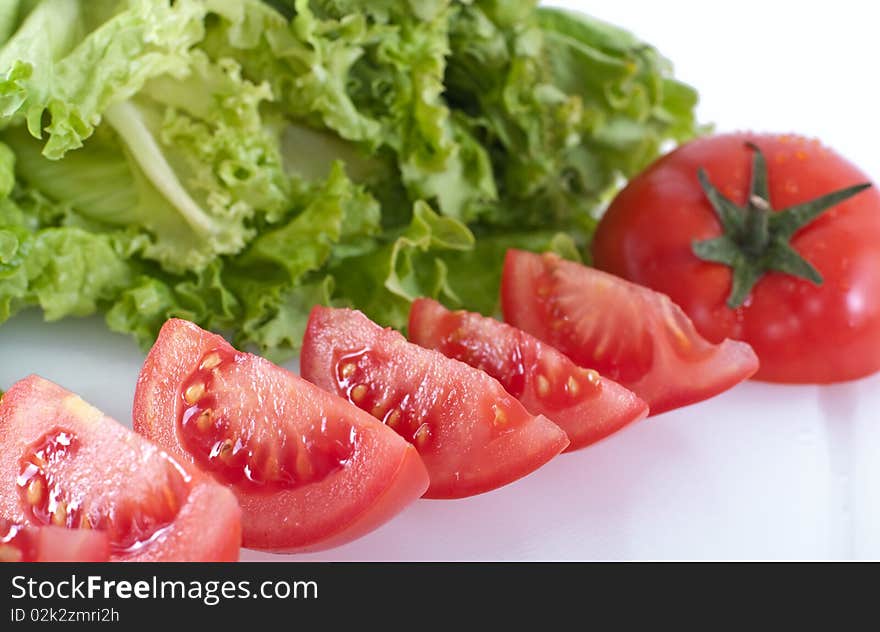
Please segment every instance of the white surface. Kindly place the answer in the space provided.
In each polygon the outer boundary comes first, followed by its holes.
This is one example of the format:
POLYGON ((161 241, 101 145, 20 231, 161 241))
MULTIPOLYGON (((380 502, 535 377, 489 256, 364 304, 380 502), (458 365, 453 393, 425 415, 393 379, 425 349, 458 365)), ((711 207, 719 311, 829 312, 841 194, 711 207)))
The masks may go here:
MULTIPOLYGON (((880 424, 880 376, 834 387, 789 387, 747 383, 715 399, 642 422, 592 448, 559 458, 518 483, 480 497, 457 501, 418 501, 385 527, 349 545, 326 552, 281 559, 316 560, 430 560, 792 558, 880 558, 880 424)), ((834 4, 741 1, 737 3, 675 2, 656 3, 616 0, 612 2, 559 2, 624 25, 657 46, 676 63, 678 74, 701 90, 701 119, 716 121, 719 129, 796 130, 821 137, 876 178, 880 175, 880 155, 877 151, 878 82, 873 67, 880 54, 873 3, 837 0, 834 4)), ((99 318, 44 325, 35 313, 27 313, 0 327, 0 389, 33 371, 58 382, 122 421, 128 422, 135 381, 143 355, 128 338, 108 333, 99 318)), ((272 559, 270 555, 246 551, 244 559, 272 559)))

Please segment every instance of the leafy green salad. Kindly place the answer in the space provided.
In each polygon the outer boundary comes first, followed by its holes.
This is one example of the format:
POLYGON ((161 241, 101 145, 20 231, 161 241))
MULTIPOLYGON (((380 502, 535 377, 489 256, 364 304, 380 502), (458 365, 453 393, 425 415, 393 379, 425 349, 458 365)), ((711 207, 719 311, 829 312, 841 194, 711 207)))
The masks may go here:
POLYGON ((277 359, 296 352, 312 304, 354 305, 382 324, 403 327, 411 300, 420 295, 487 314, 495 311, 502 256, 508 247, 554 251, 574 259, 585 249, 603 204, 625 178, 647 165, 669 141, 682 141, 695 134, 695 91, 672 78, 670 65, 655 49, 622 30, 589 17, 518 0, 4 0, 0 5, 0 323, 22 309, 38 306, 49 320, 104 312, 110 330, 130 333, 147 346, 168 317, 186 318, 277 359))

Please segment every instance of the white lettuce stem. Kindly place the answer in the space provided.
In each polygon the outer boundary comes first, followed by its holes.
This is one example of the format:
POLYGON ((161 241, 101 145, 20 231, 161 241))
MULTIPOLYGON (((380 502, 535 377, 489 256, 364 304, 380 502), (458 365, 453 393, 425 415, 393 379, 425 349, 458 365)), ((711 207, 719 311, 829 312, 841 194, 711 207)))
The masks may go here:
POLYGON ((190 196, 177 177, 152 134, 146 125, 138 108, 128 101, 123 101, 110 106, 104 114, 104 118, 116 131, 147 178, 166 199, 177 208, 184 219, 196 232, 205 237, 215 235, 216 229, 210 217, 203 210, 190 196))

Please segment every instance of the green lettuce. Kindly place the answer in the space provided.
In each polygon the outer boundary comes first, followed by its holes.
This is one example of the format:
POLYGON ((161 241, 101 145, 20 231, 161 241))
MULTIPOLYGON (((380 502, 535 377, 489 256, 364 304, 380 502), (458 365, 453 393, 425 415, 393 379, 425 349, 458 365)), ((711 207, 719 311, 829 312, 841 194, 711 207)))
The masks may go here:
MULTIPOLYGON (((5 320, 18 311, 31 305, 40 306, 47 320, 57 320, 70 316, 85 316, 107 307, 112 300, 131 283, 131 269, 125 257, 118 252, 112 235, 92 233, 77 227, 46 227, 36 219, 42 212, 34 208, 47 203, 39 196, 17 191, 0 201, 0 321, 5 320)), ((0 162, 0 182, 5 167, 0 162)))
POLYGON ((263 353, 278 359, 289 355, 299 347, 310 307, 316 303, 329 303, 334 290, 334 278, 326 273, 333 260, 346 260, 375 248, 375 237, 380 231, 380 207, 362 187, 355 184, 346 176, 341 163, 335 163, 326 181, 317 186, 307 186, 294 197, 302 211, 285 224, 267 231, 254 240, 246 252, 227 264, 227 277, 230 285, 242 300, 244 308, 237 340, 240 344, 255 342, 263 353))
POLYGON ((259 214, 275 221, 286 212, 288 180, 283 171, 279 140, 264 129, 258 105, 270 96, 267 86, 256 86, 241 77, 238 66, 230 60, 212 63, 204 53, 192 52, 188 74, 181 79, 168 75, 146 82, 137 97, 113 104, 104 112, 109 125, 99 131, 88 145, 61 160, 51 160, 24 128, 11 129, 0 135, 19 155, 21 179, 30 187, 38 188, 56 200, 65 200, 80 218, 111 228, 138 229, 132 250, 174 272, 203 268, 218 255, 239 252, 256 233, 252 223, 259 214), (187 96, 193 88, 197 97, 187 96))
POLYGON ((447 284, 447 266, 439 254, 451 251, 458 252, 470 250, 474 244, 474 237, 464 224, 453 218, 439 215, 424 201, 415 204, 411 223, 397 238, 372 252, 360 256, 345 259, 329 268, 336 281, 336 287, 345 304, 359 308, 376 321, 400 328, 406 324, 410 302, 420 296, 455 299, 454 290, 447 284))
POLYGON ((553 250, 568 258, 586 258, 591 236, 603 206, 624 178, 644 167, 671 141, 684 141, 699 131, 694 119, 695 92, 673 78, 670 64, 655 50, 627 32, 587 16, 538 6, 533 0, 10 0, 0 6, 0 323, 25 307, 38 306, 50 319, 104 312, 110 329, 131 334, 146 347, 168 317, 186 318, 278 360, 296 354, 312 304, 355 306, 382 324, 404 327, 411 300, 428 295, 458 307, 496 313, 501 267, 506 249, 553 250))

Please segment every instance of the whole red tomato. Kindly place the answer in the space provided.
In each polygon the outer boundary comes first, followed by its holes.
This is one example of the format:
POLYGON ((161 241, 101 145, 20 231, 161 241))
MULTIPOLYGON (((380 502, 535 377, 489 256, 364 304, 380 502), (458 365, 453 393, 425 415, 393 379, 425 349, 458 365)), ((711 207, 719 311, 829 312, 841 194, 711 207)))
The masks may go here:
POLYGON ((666 293, 685 310, 701 333, 715 343, 727 337, 749 342, 762 362, 756 378, 769 381, 799 383, 827 383, 857 378, 880 370, 880 195, 860 170, 817 141, 790 135, 725 134, 696 140, 663 157, 636 178, 615 199, 597 228, 593 248, 595 266, 666 293))

